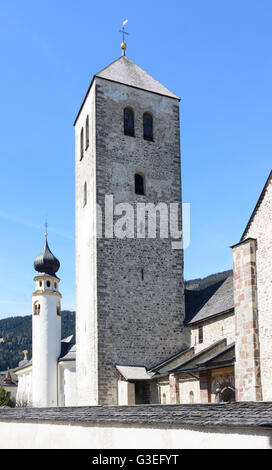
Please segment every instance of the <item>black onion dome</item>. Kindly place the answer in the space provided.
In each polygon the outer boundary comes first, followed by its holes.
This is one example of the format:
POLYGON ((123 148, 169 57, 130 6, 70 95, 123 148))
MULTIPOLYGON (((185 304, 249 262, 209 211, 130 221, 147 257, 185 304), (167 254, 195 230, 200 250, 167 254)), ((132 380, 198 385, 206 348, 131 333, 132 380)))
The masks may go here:
POLYGON ((34 266, 35 270, 41 273, 44 273, 55 277, 55 273, 59 270, 60 266, 60 263, 58 259, 54 256, 49 248, 48 244, 46 239, 44 248, 41 254, 36 258, 34 262, 34 266))

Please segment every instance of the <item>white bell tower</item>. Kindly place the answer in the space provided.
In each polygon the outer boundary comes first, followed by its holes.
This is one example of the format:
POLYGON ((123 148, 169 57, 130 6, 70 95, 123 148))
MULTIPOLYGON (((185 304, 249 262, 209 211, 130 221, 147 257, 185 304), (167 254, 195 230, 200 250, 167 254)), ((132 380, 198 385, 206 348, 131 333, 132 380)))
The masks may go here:
POLYGON ((49 248, 47 241, 47 234, 45 234, 46 238, 44 248, 41 254, 35 259, 34 266, 35 270, 39 273, 34 279, 36 286, 35 291, 32 296, 32 382, 33 386, 32 393, 32 407, 53 407, 58 405, 58 360, 61 350, 61 295, 58 289, 60 279, 55 275, 60 266, 59 260, 52 253, 49 248))

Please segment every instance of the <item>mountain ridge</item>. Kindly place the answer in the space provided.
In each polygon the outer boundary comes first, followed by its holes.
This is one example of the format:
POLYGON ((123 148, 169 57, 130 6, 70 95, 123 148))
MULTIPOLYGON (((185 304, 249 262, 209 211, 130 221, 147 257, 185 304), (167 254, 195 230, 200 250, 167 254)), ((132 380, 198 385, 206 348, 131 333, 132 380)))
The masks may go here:
MULTIPOLYGON (((28 350, 28 359, 32 358, 32 315, 28 315, 26 316, 9 317, 0 320, 0 371, 8 370, 8 368, 12 369, 18 366, 18 364, 23 358, 23 350, 28 350)), ((61 312, 62 314, 62 332, 61 337, 64 338, 76 333, 75 332, 75 312, 65 310, 61 312)))

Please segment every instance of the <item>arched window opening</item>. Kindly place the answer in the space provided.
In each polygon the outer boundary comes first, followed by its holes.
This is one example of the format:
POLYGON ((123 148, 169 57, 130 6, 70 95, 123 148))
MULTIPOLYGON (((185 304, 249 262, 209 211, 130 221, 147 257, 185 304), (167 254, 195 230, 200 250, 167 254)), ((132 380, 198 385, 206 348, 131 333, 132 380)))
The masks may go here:
POLYGON ((190 399, 190 403, 193 404, 194 402, 194 392, 192 391, 191 390, 189 395, 190 399))
POLYGON ((136 173, 135 176, 135 194, 140 195, 145 195, 144 178, 144 176, 136 173))
POLYGON ((85 131, 86 137, 86 142, 85 146, 86 145, 85 147, 86 151, 89 146, 89 114, 86 119, 85 131))
POLYGON ((39 282, 39 286, 41 289, 42 285, 42 281, 39 282))
POLYGON ((33 310, 33 314, 35 315, 39 315, 40 313, 40 304, 37 302, 35 302, 33 310))
POLYGON ((84 155, 84 130, 82 126, 80 137, 80 159, 81 161, 84 155))
POLYGON ((166 395, 167 394, 163 393, 162 402, 163 405, 167 404, 166 403, 166 395))
POLYGON ((61 316, 61 308, 60 303, 58 303, 57 308, 57 315, 60 316, 61 316))
POLYGON ((47 288, 50 288, 51 287, 51 283, 52 282, 48 281, 46 283, 47 288))
POLYGON ((134 136, 134 113, 132 109, 130 108, 125 108, 124 111, 124 134, 128 136, 134 136))
POLYGON ((83 198, 83 206, 84 208, 87 204, 87 182, 84 183, 83 198))
POLYGON ((143 127, 144 139, 146 140, 153 141, 153 118, 151 114, 146 112, 146 113, 143 114, 143 127))
POLYGON ((55 281, 54 285, 54 289, 57 289, 57 283, 55 281))
POLYGON ((235 391, 233 387, 228 387, 230 386, 226 387, 221 391, 220 398, 220 402, 224 402, 227 403, 235 401, 235 391))

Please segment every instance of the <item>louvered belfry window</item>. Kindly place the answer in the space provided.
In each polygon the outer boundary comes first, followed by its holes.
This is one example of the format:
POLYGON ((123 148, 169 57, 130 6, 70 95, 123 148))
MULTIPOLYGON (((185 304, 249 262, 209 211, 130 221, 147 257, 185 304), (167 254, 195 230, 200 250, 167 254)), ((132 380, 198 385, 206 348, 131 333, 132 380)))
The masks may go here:
POLYGON ((153 141, 153 118, 151 114, 149 113, 144 113, 143 116, 143 125, 144 139, 147 140, 153 141))
POLYGON ((130 136, 134 136, 134 113, 132 109, 130 108, 125 108, 124 111, 124 134, 130 136))

